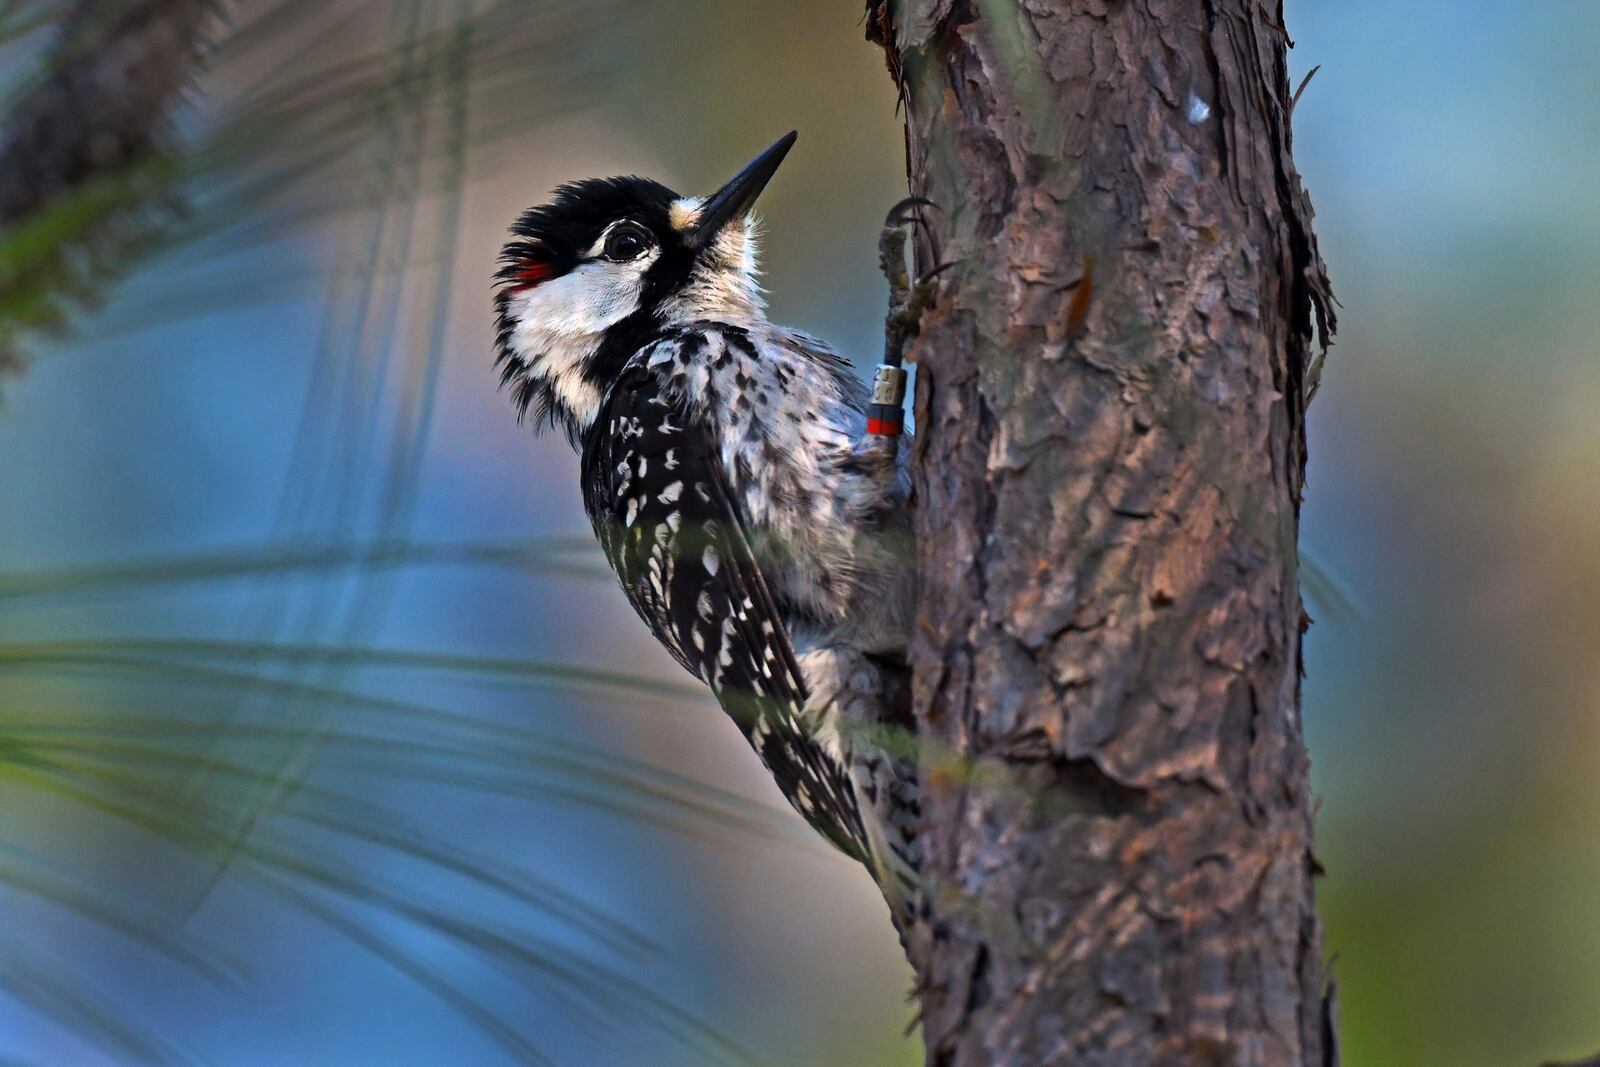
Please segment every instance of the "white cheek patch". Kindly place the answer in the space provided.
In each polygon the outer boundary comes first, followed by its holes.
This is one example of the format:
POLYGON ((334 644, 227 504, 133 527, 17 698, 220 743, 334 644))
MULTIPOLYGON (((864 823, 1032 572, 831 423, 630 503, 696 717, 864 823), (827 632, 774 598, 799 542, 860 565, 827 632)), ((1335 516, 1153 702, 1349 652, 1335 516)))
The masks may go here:
POLYGON ((645 273, 658 255, 653 252, 638 259, 624 263, 593 260, 583 262, 570 272, 550 280, 516 297, 513 304, 519 320, 518 330, 536 330, 542 334, 573 336, 601 333, 637 310, 645 273))
POLYGON ((586 379, 584 368, 601 343, 605 331, 638 309, 646 272, 659 254, 654 252, 624 264, 590 259, 566 274, 543 283, 512 298, 511 309, 516 324, 510 338, 510 349, 524 361, 528 377, 548 383, 561 404, 571 411, 580 426, 586 427, 593 421, 603 397, 600 386, 586 379))

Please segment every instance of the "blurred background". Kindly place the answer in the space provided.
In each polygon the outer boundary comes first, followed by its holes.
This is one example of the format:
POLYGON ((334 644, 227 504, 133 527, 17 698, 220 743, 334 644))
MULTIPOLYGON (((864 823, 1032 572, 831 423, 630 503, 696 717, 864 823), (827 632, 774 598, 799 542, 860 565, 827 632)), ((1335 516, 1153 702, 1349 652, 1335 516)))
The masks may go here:
MULTIPOLYGON (((619 1064, 911 1065, 920 1062, 900 955, 876 891, 792 818, 735 732, 643 632, 591 549, 567 443, 520 428, 492 373, 490 274, 509 221, 564 179, 638 171, 686 192, 708 191, 785 129, 802 139, 762 203, 772 312, 871 365, 880 342, 879 219, 904 188, 900 130, 880 52, 864 42, 859 1, 266 0, 231 7, 178 121, 188 151, 165 196, 109 236, 91 211, 56 222, 94 231, 95 252, 34 327, 1 340, 24 369, 0 383, 0 1064, 619 1064)), ((1522 1067, 1600 1049, 1600 362, 1600 197, 1600 8, 1585 0, 1510 6, 1481 0, 1289 0, 1293 79, 1321 65, 1296 112, 1296 150, 1344 313, 1313 417, 1304 545, 1313 564, 1306 711, 1320 813, 1321 896, 1342 1004, 1345 1062, 1362 1067, 1522 1067)), ((0 2, 0 101, 20 99, 47 53, 59 4, 0 2)), ((0 282, 27 259, 0 242, 0 282)))

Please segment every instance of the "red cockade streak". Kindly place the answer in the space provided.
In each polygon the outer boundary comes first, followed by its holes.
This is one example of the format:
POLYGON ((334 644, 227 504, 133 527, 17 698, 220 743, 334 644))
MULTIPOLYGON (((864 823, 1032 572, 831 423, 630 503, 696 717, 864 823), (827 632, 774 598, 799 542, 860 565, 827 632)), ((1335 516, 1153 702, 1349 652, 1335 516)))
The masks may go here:
POLYGON ((511 291, 516 292, 521 292, 534 288, 553 277, 554 269, 550 264, 538 261, 526 260, 514 276, 511 291))

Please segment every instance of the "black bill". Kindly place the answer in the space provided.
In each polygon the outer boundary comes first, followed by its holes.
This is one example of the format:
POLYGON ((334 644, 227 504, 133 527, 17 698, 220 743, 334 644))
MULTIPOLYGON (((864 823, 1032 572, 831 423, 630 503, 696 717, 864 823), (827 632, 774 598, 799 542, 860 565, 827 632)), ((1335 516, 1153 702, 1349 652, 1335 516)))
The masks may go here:
POLYGON ((701 247, 709 243, 724 226, 747 215, 797 139, 797 132, 791 131, 764 152, 724 185, 703 204, 693 228, 685 235, 687 243, 694 247, 701 247))

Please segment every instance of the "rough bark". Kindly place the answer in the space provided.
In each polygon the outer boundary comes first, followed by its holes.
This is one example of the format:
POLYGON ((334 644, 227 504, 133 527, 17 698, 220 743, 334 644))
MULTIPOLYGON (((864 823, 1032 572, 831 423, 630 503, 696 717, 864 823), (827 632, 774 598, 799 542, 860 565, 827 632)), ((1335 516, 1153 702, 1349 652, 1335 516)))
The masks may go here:
POLYGON ((919 367, 917 449, 919 620, 913 658, 934 918, 912 951, 929 1063, 937 1065, 1329 1065, 1336 1059, 1313 889, 1312 817, 1300 715, 1301 608, 1295 556, 1315 331, 1331 333, 1331 299, 1290 148, 1291 95, 1280 4, 1231 0, 871 0, 866 21, 902 91, 911 189, 944 208, 923 258, 960 261, 911 352, 919 367))

